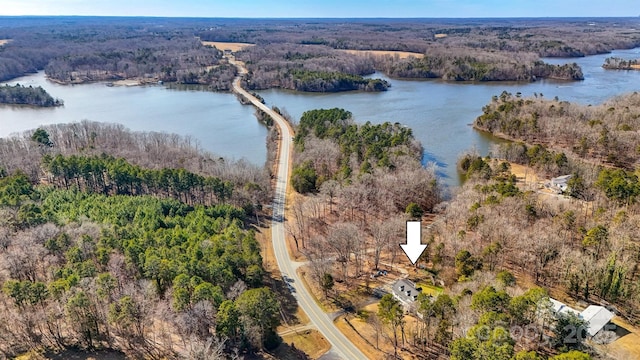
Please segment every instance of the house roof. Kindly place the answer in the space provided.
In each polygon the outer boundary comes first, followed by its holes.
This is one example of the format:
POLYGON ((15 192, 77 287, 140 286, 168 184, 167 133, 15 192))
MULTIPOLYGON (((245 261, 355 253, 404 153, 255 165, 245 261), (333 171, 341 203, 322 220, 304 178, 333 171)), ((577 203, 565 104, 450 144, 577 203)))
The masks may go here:
POLYGON ((406 279, 398 279, 392 286, 392 290, 394 295, 402 302, 406 304, 410 304, 414 302, 414 296, 419 294, 420 292, 416 287, 414 283, 406 279))
POLYGON ((594 336, 608 324, 612 319, 616 315, 611 312, 602 306, 590 305, 579 315, 583 318, 582 319, 588 322, 588 326, 587 331, 590 336, 594 336))
POLYGON ((552 298, 550 298, 551 304, 552 302, 553 311, 558 314, 562 313, 564 314, 568 313, 572 313, 575 315, 580 315, 580 313, 576 310, 561 302, 552 298))
POLYGON ((572 176, 573 175, 564 175, 562 176, 556 177, 551 179, 552 183, 556 184, 567 183, 568 181, 572 176))

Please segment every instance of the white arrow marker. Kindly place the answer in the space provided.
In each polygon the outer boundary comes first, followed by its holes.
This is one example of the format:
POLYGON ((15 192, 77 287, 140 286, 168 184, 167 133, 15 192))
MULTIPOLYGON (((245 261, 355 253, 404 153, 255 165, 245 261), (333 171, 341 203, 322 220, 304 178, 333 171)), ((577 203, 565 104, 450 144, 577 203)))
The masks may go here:
POLYGON ((421 221, 406 221, 406 228, 407 244, 400 244, 400 246, 403 250, 411 262, 414 266, 417 261, 428 245, 421 244, 421 221))

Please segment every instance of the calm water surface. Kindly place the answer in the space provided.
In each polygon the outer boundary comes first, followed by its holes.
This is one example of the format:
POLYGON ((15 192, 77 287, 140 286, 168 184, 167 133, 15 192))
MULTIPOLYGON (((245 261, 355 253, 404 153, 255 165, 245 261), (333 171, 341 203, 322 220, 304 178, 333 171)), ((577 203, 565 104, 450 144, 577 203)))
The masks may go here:
MULTIPOLYGON (((504 90, 525 95, 543 94, 546 99, 558 96, 561 100, 574 101, 586 104, 597 104, 613 96, 640 90, 640 71, 608 71, 600 68, 607 56, 616 56, 629 59, 640 58, 640 48, 576 59, 546 59, 552 63, 577 62, 583 69, 585 80, 577 82, 545 81, 530 83, 451 83, 435 80, 405 80, 387 79, 392 85, 389 91, 380 93, 357 92, 326 94, 307 94, 275 89, 260 92, 268 104, 284 108, 297 120, 303 112, 311 109, 341 107, 353 112, 356 122, 399 122, 412 128, 417 139, 421 141, 425 149, 424 162, 434 162, 447 184, 454 185, 460 184, 454 164, 461 153, 474 148, 485 155, 496 139, 473 130, 470 125, 494 95, 498 95, 504 90)), ((0 106, 0 136, 31 129, 43 124, 80 121, 84 119, 121 123, 133 130, 172 132, 197 138, 204 149, 234 159, 244 158, 258 165, 264 164, 266 157, 265 139, 268 131, 255 120, 252 107, 240 105, 233 95, 224 93, 170 90, 160 86, 136 87, 108 87, 103 84, 64 86, 48 82, 42 72, 12 81, 28 85, 40 85, 53 95, 65 101, 65 107, 52 109, 37 109, 0 106)), ((381 73, 374 77, 384 77, 381 73)))
POLYGON ((434 162, 438 167, 438 173, 444 177, 446 183, 453 185, 460 184, 455 164, 459 155, 466 150, 474 148, 483 154, 488 153, 490 145, 496 142, 495 138, 474 130, 469 126, 482 112, 482 107, 491 101, 492 95, 498 95, 504 90, 514 93, 520 92, 525 96, 542 93, 545 98, 557 96, 562 100, 575 101, 586 104, 597 104, 616 95, 640 90, 640 71, 623 71, 605 70, 601 67, 606 57, 640 58, 640 48, 575 59, 546 59, 549 63, 559 64, 576 61, 583 69, 585 80, 577 82, 551 81, 541 81, 530 83, 453 83, 436 80, 404 80, 390 79, 379 73, 371 76, 384 78, 393 85, 388 91, 379 93, 357 92, 353 93, 307 94, 275 89, 260 92, 269 105, 275 105, 288 111, 294 119, 299 119, 303 112, 310 109, 340 107, 352 112, 356 121, 362 123, 368 121, 379 123, 387 121, 401 123, 411 127, 417 139, 421 141, 425 149, 424 162, 434 162))
POLYGON ((41 86, 53 96, 64 101, 64 107, 42 109, 11 106, 0 106, 0 137, 30 129, 46 124, 77 122, 86 119, 94 121, 120 123, 135 131, 155 131, 181 134, 197 139, 203 148, 213 153, 231 159, 243 158, 262 167, 266 160, 266 143, 267 129, 255 119, 253 106, 242 106, 233 94, 190 90, 171 90, 161 86, 153 86, 109 87, 102 83, 75 85, 59 85, 46 80, 43 72, 14 80, 10 84, 19 83, 25 85, 41 86))

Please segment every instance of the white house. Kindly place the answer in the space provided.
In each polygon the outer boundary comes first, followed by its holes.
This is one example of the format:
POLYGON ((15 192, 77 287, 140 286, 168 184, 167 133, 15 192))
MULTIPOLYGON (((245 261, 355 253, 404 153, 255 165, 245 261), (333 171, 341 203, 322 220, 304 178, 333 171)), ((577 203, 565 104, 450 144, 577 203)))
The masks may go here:
POLYGON ((608 325, 615 315, 604 307, 595 305, 588 306, 584 311, 580 312, 557 300, 550 298, 553 312, 557 315, 562 314, 572 313, 587 322, 587 328, 586 330, 589 337, 592 337, 596 335, 608 325))
POLYGON ((567 190, 568 188, 568 182, 572 176, 573 175, 565 175, 554 178, 551 179, 551 186, 558 190, 563 192, 567 190))
POLYGON ((580 313, 580 312, 559 301, 552 298, 549 299, 552 304, 552 309, 555 315, 556 314, 564 314, 571 313, 579 317, 580 313))
POLYGON ((405 310, 410 311, 415 310, 415 304, 420 293, 422 289, 418 288, 417 289, 415 284, 407 279, 398 279, 392 286, 392 295, 401 303, 402 303, 405 310))

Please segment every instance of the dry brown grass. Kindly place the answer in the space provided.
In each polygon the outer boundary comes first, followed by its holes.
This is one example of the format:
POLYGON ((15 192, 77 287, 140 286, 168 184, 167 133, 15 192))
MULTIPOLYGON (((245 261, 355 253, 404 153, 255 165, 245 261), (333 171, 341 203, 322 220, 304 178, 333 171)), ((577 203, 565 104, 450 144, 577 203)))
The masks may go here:
POLYGON ((534 169, 527 166, 514 163, 510 163, 510 169, 512 174, 516 175, 517 179, 524 182, 526 184, 531 184, 538 183, 540 180, 537 175, 534 169))
POLYGON ((424 54, 412 52, 398 51, 393 51, 371 50, 338 50, 345 52, 356 55, 367 56, 397 56, 401 59, 412 57, 421 58, 425 55, 424 54))
POLYGON ((236 52, 242 50, 247 47, 254 46, 255 46, 255 44, 245 43, 240 43, 222 42, 202 41, 202 44, 206 46, 213 46, 220 50, 224 51, 225 50, 229 50, 233 52, 236 52))
MULTIPOLYGON (((261 254, 263 258, 263 265, 266 271, 270 273, 275 278, 280 277, 280 271, 278 267, 274 252, 272 241, 272 232, 270 227, 256 227, 256 238, 260 244, 261 248, 261 254)), ((263 221, 268 221, 268 219, 264 219, 263 221)))
POLYGON ((291 345, 307 354, 312 359, 317 359, 327 352, 331 346, 327 340, 316 330, 305 330, 301 332, 289 334, 282 336, 283 342, 289 345, 291 345))
POLYGON ((631 65, 630 67, 633 69, 640 70, 640 64, 636 65, 631 65))
POLYGON ((437 33, 439 34, 435 34, 434 36, 436 39, 445 38, 449 35, 442 33, 437 33))
POLYGON ((611 343, 606 345, 599 346, 602 351, 612 357, 618 359, 640 359, 640 337, 638 329, 629 324, 619 317, 615 317, 613 321, 614 324, 625 329, 631 333, 625 335, 611 343))

